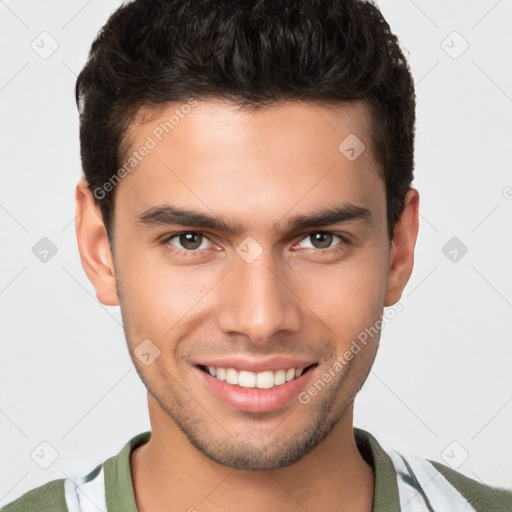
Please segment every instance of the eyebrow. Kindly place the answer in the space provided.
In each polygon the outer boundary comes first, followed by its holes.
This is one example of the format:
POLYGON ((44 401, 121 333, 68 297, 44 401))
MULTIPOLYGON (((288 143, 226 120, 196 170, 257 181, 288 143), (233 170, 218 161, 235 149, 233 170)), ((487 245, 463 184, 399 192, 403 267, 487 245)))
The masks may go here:
MULTIPOLYGON (((243 234, 245 230, 243 226, 232 223, 210 214, 167 204, 153 207, 137 215, 137 223, 143 226, 149 227, 153 225, 170 225, 191 226, 202 229, 209 229, 235 235, 243 234)), ((308 228, 313 228, 352 221, 363 221, 368 224, 373 221, 372 211, 357 204, 343 203, 339 205, 335 205, 325 208, 318 208, 308 213, 294 216, 284 222, 280 221, 275 225, 280 226, 283 231, 290 231, 308 228)))

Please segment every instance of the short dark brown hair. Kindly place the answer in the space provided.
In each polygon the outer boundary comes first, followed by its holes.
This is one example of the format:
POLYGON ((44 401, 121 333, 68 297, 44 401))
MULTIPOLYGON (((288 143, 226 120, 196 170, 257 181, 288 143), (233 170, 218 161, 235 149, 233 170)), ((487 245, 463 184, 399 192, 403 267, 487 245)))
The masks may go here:
MULTIPOLYGON (((80 138, 82 166, 90 191, 98 190, 113 177, 122 165, 123 146, 128 129, 142 107, 157 107, 171 101, 185 102, 189 99, 224 99, 252 108, 289 100, 340 102, 366 100, 372 112, 372 144, 385 181, 388 232, 390 240, 403 208, 404 198, 412 182, 415 120, 415 98, 414 85, 408 64, 393 33, 379 10, 371 1, 350 0, 135 0, 119 7, 110 17, 93 42, 87 62, 77 78, 75 94, 80 114, 80 138)), ((113 209, 115 188, 109 187, 100 196, 94 195, 101 212, 109 240, 113 243, 113 209)))

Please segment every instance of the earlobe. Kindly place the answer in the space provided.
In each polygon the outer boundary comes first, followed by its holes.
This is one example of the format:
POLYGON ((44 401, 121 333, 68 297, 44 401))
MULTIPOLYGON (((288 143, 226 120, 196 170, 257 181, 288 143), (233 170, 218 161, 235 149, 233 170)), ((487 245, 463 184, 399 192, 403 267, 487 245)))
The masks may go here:
POLYGON ((102 304, 111 306, 120 305, 117 293, 113 260, 106 231, 99 208, 95 203, 91 192, 87 187, 87 181, 82 179, 77 183, 75 196, 76 202, 76 209, 75 226, 80 257, 83 268, 96 291, 96 297, 102 304))
POLYGON ((404 200, 404 207, 401 215, 395 226, 390 251, 388 274, 386 286, 385 307, 390 306, 399 301, 412 272, 414 261, 414 252, 419 226, 418 218, 419 202, 419 194, 417 190, 411 187, 407 193, 404 200))

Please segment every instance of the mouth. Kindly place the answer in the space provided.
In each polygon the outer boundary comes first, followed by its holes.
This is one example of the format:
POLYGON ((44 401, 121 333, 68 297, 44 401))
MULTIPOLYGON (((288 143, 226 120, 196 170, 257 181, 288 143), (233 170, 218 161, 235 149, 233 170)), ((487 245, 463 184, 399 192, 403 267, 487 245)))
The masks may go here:
POLYGON ((302 368, 284 368, 276 370, 267 370, 259 372, 252 372, 244 370, 239 371, 234 368, 215 367, 203 365, 194 365, 198 376, 208 392, 230 408, 243 412, 258 413, 272 412, 290 404, 295 400, 299 403, 298 396, 312 378, 319 363, 315 363, 302 368))
POLYGON ((254 372, 232 368, 197 365, 200 370, 218 380, 223 381, 229 384, 244 388, 271 389, 275 387, 283 385, 298 378, 319 365, 316 363, 303 368, 285 368, 277 370, 268 370, 260 372, 254 372))

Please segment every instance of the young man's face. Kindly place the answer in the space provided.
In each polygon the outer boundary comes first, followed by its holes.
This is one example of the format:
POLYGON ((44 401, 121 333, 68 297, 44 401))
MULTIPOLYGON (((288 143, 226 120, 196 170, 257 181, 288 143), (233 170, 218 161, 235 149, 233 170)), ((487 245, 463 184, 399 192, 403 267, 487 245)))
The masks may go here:
POLYGON ((362 332, 378 323, 384 306, 396 304, 410 275, 417 230, 418 193, 411 188, 391 246, 387 235, 385 186, 377 167, 369 134, 370 122, 364 103, 330 108, 293 101, 254 112, 242 111, 227 103, 200 100, 168 133, 157 128, 181 108, 175 103, 130 128, 130 153, 155 145, 117 186, 115 194, 115 268, 112 263, 104 230, 89 192, 80 183, 77 189, 78 209, 86 208, 77 223, 82 262, 103 304, 120 304, 130 353, 141 378, 149 390, 151 421, 178 425, 200 452, 220 463, 242 469, 275 469, 295 462, 317 445, 338 421, 352 425, 352 401, 368 375, 377 350, 378 336, 368 339, 352 357, 343 356, 362 332), (249 370, 267 370, 258 383, 268 387, 268 371, 315 365, 298 378, 266 390, 224 383, 199 367, 208 365, 249 370), (233 233, 219 226, 199 227, 196 222, 182 222, 155 209, 172 208, 208 216, 240 229, 233 233), (353 216, 316 225, 295 228, 290 219, 316 217, 320 212, 352 207, 353 216), (367 147, 358 157, 362 147, 354 135, 367 147))

